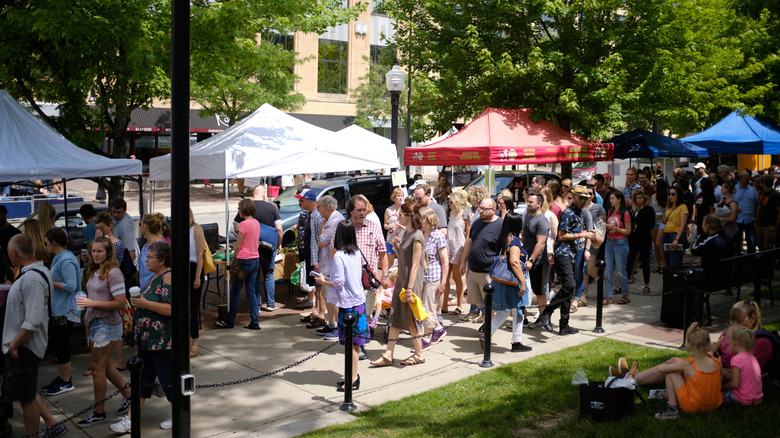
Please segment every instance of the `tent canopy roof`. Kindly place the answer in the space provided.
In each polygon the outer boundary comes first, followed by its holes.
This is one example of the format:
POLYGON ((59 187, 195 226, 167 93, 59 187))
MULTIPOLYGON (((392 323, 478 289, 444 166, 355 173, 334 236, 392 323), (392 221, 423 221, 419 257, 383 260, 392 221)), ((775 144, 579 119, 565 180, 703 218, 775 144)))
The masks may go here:
POLYGON ((745 115, 741 115, 736 112, 733 112, 705 131, 686 137, 680 140, 706 148, 712 154, 780 154, 780 129, 776 123, 767 119, 760 119, 745 115))
POLYGON ((0 90, 0 149, 3 159, 0 165, 0 181, 7 182, 41 179, 53 179, 132 175, 142 174, 142 164, 140 160, 132 159, 113 159, 92 153, 75 145, 32 114, 4 90, 0 90))
POLYGON ((637 129, 614 137, 610 140, 614 145, 614 154, 615 158, 646 158, 669 157, 692 157, 703 158, 709 155, 706 149, 674 138, 651 132, 641 129, 637 129))
MULTIPOLYGON (((192 179, 218 179, 274 176, 307 173, 317 173, 398 167, 397 153, 392 145, 381 137, 360 128, 354 129, 347 128, 337 133, 312 125, 287 114, 265 103, 249 116, 222 132, 204 141, 197 143, 190 148, 190 175, 192 179)), ((170 180, 170 154, 150 160, 150 180, 170 180)))
POLYGON ((608 160, 612 158, 612 145, 591 141, 573 134, 548 121, 534 122, 531 118, 533 111, 529 109, 504 109, 488 107, 476 118, 455 134, 442 140, 425 146, 406 149, 404 162, 408 165, 501 165, 608 160))

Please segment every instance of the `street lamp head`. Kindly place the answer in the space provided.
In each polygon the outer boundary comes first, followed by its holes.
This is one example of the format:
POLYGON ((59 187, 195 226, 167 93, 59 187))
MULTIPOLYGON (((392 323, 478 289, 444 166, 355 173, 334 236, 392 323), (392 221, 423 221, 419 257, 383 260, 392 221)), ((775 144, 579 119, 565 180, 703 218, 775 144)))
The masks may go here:
POLYGON ((392 68, 386 75, 386 86, 388 91, 393 92, 399 92, 403 90, 405 86, 406 74, 401 70, 396 63, 392 68))

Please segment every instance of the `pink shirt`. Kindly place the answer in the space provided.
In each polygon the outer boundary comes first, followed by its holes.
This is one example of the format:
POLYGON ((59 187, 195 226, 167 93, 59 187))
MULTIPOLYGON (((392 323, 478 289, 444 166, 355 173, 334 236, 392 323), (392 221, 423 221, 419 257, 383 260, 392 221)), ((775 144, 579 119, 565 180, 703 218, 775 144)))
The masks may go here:
POLYGON ((735 397, 742 405, 754 405, 760 403, 763 397, 762 389, 761 370, 757 359, 751 354, 742 352, 737 354, 731 358, 731 364, 732 368, 740 368, 740 379, 738 387, 732 391, 735 397))
MULTIPOLYGON (((627 210, 624 210, 622 214, 618 214, 617 212, 613 212, 607 219, 607 224, 611 224, 623 229, 627 228, 627 223, 630 222, 630 216, 627 210)), ((607 233, 607 238, 616 240, 626 238, 629 237, 616 231, 607 233)))
POLYGON ((243 239, 241 247, 236 255, 236 259, 242 259, 246 260, 259 258, 258 248, 259 246, 260 226, 258 221, 253 218, 247 218, 239 224, 238 232, 243 234, 243 239))

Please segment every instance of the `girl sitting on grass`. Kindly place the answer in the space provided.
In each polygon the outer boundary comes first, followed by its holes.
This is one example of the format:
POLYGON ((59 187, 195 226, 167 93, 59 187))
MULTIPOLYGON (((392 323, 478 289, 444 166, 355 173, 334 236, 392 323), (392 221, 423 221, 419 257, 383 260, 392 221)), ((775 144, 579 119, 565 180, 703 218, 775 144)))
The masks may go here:
POLYGON ((744 406, 757 405, 763 400, 761 369, 757 360, 751 353, 754 343, 754 334, 743 326, 734 326, 730 332, 730 339, 731 349, 735 354, 731 359, 731 377, 729 381, 722 385, 723 403, 730 403, 737 402, 744 406))
POLYGON ((695 321, 689 327, 687 331, 686 351, 692 356, 686 359, 673 358, 663 364, 656 366, 637 375, 637 380, 639 384, 641 375, 647 373, 658 373, 664 376, 667 391, 668 401, 663 410, 654 416, 658 419, 677 419, 679 409, 685 412, 690 413, 711 412, 720 406, 722 402, 720 375, 720 362, 708 354, 711 346, 709 333, 700 327, 695 321))

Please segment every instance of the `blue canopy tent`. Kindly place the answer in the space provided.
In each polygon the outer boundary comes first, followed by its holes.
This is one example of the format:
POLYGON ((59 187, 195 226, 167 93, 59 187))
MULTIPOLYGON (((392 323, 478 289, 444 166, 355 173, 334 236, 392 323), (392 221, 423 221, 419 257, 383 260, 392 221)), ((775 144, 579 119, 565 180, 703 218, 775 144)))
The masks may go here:
POLYGON ((651 158, 682 157, 705 158, 709 155, 706 149, 677 139, 654 133, 641 129, 638 129, 613 137, 609 142, 614 144, 614 154, 615 158, 651 158))
POLYGON ((726 117, 705 131, 689 136, 681 140, 706 148, 710 154, 768 154, 775 155, 780 154, 780 129, 776 123, 766 119, 759 119, 733 112, 726 117))

